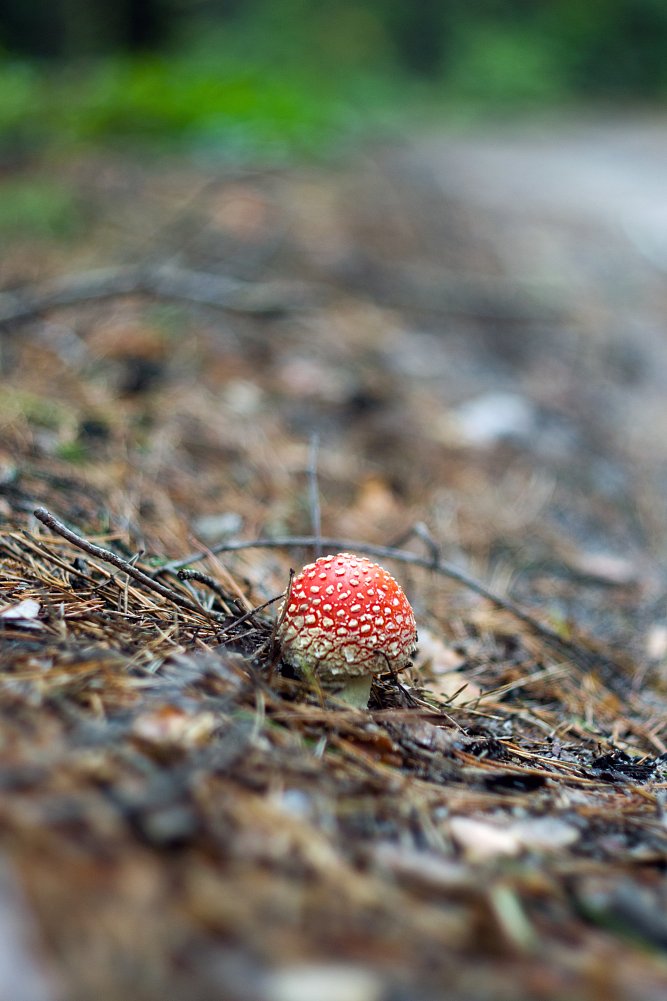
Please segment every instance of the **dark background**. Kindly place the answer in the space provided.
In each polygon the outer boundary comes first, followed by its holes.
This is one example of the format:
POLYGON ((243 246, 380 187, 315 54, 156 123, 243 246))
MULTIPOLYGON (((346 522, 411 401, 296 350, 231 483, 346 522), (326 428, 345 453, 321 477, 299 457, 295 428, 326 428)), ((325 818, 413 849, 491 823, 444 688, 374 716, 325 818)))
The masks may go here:
POLYGON ((127 0, 115 3, 102 0, 56 0, 48 5, 31 0, 4 0, 0 12, 0 52, 10 57, 61 59, 124 52, 162 49, 191 43, 193 37, 219 32, 221 50, 241 33, 248 39, 252 36, 259 49, 272 51, 276 60, 293 48, 292 55, 308 61, 327 50, 351 64, 369 59, 413 75, 453 82, 462 74, 461 62, 468 58, 471 77, 466 83, 469 90, 492 85, 491 66, 510 74, 525 74, 527 64, 553 87, 585 97, 622 93, 633 96, 664 96, 667 85, 667 64, 664 57, 667 37, 667 6, 659 0, 567 0, 556 2, 516 0, 486 0, 472 4, 462 0, 407 2, 400 0, 371 0, 363 4, 349 0, 330 5, 311 0, 127 0))
POLYGON ((413 128, 420 117, 457 123, 491 117, 585 107, 659 106, 667 94, 667 6, 660 0, 564 0, 558 1, 486 0, 473 4, 461 0, 408 2, 404 0, 343 0, 332 5, 310 0, 90 0, 57 0, 49 5, 32 0, 4 0, 0 6, 0 165, 24 162, 25 156, 101 144, 146 144, 243 162, 345 153, 348 144, 389 130, 394 134, 413 128))

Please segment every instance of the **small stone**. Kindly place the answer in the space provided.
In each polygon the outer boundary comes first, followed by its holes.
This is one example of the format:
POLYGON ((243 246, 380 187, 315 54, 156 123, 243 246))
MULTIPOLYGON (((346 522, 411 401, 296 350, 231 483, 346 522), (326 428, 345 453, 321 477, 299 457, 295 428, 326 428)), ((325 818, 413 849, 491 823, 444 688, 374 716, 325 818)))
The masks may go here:
POLYGON ((322 964, 289 967, 276 971, 267 978, 264 994, 266 1001, 380 1001, 384 993, 384 986, 377 974, 362 967, 342 965, 322 964))

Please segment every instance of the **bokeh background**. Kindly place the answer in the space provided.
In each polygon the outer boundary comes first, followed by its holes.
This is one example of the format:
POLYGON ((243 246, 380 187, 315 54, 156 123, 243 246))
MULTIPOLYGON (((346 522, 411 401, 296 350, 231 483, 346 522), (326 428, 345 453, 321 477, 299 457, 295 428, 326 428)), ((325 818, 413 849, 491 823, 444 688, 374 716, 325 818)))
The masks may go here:
MULTIPOLYGON (((124 463, 129 441, 145 420, 174 508, 206 517, 245 508, 248 494, 266 501, 245 529, 261 532, 269 509, 277 531, 304 529, 291 477, 307 463, 308 435, 317 430, 326 456, 341 455, 323 497, 341 531, 392 539, 412 519, 425 519, 485 576, 505 559, 509 576, 552 559, 553 541, 524 554, 528 514, 509 526, 500 515, 534 492, 535 471, 549 486, 556 536, 585 550, 654 553, 664 537, 665 440, 663 404, 667 374, 663 168, 667 144, 661 109, 667 96, 667 6, 657 0, 493 0, 318 2, 314 0, 94 0, 3 0, 0 23, 0 289, 23 290, 95 268, 175 265, 223 281, 311 283, 310 294, 278 316, 249 317, 142 298, 109 297, 35 323, 36 354, 4 351, 4 434, 18 416, 48 458, 108 472, 109 455, 124 463), (217 414, 210 485, 203 490, 200 446, 217 414), (280 482, 272 460, 291 439, 300 441, 298 460, 285 448, 287 478, 280 482), (257 431, 255 449, 234 439, 239 418, 257 431), (177 408, 173 386, 190 378, 193 398, 177 408), (230 498, 227 462, 237 466, 239 495, 230 498), (174 470, 188 468, 193 479, 177 490, 174 470), (76 380, 91 377, 95 389, 84 400, 76 380), (338 515, 357 506, 360 517, 345 525, 338 515), (71 400, 67 397, 59 366, 72 377, 71 400), (202 384, 212 394, 200 413, 202 384), (162 438, 174 424, 169 453, 162 438), (468 481, 478 462, 482 480, 468 481), (518 549, 505 553, 512 532, 518 549)), ((174 534, 160 535, 166 512, 152 512, 155 549, 172 549, 174 534)), ((148 526, 142 484, 128 524, 148 526)), ((120 508, 133 490, 131 475, 118 483, 120 508)), ((607 613, 595 592, 595 623, 607 613)), ((569 597, 557 614, 574 615, 569 597)), ((524 594, 536 601, 532 577, 524 594)))
MULTIPOLYGON (((477 998, 481 1001, 653 1001, 667 997, 664 793, 667 753, 667 188, 667 5, 664 0, 339 0, 143 0, 0 0, 0 619, 13 606, 1 645, 0 993, 10 970, 15 1001, 286 1000, 324 997, 320 985, 351 962, 353 979, 327 998, 405 1001, 477 998), (152 573, 194 552, 235 541, 299 536, 315 528, 314 479, 324 535, 431 553, 430 537, 445 559, 533 614, 600 666, 590 672, 465 587, 407 564, 395 569, 418 615, 421 659, 405 684, 447 702, 455 730, 419 721, 350 732, 296 700, 283 718, 221 659, 202 633, 46 531, 32 514, 38 505, 152 573), (474 822, 458 840, 451 819, 474 822), (33 986, 43 956, 49 984, 33 986), (290 993, 280 976, 298 976, 290 993)), ((313 550, 289 545, 192 561, 249 608, 276 597, 313 550)), ((193 599, 210 602, 209 585, 189 584, 193 599)))
POLYGON ((311 0, 94 0, 57 0, 46 5, 35 0, 4 0, 0 13, 0 156, 6 161, 49 144, 64 145, 101 140, 184 143, 194 149, 232 156, 262 153, 274 157, 338 146, 344 138, 421 111, 462 116, 579 102, 662 101, 667 94, 667 7, 659 0, 545 0, 481 0, 473 5, 463 0, 366 0, 324 4, 311 0))

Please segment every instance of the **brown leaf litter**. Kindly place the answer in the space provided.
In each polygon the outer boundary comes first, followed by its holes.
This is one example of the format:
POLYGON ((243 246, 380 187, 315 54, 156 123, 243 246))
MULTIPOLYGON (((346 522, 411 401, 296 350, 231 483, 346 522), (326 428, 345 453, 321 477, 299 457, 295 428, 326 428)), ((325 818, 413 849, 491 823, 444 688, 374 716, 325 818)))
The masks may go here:
POLYGON ((204 998, 215 983, 231 997, 244 997, 236 964, 250 964, 261 981, 252 997, 276 997, 271 972, 323 961, 372 972, 379 993, 420 990, 416 996, 433 997, 446 979, 454 995, 496 996, 521 957, 520 996, 556 997, 597 977, 622 949, 626 979, 635 966, 653 982, 661 981, 661 960, 646 960, 641 943, 658 946, 663 936, 650 914, 660 906, 667 833, 661 815, 667 769, 642 721, 642 699, 623 704, 599 677, 541 651, 515 631, 512 664, 495 659, 498 612, 473 631, 472 655, 460 643, 462 694, 447 700, 415 671, 376 685, 370 712, 349 710, 282 673, 270 648, 271 620, 265 611, 246 619, 221 579, 212 601, 210 589, 169 576, 169 585, 185 603, 176 604, 40 526, 3 536, 0 707, 3 735, 1 814, 6 858, 25 888, 49 965, 75 996, 119 997, 132 986, 133 997, 177 996, 186 976, 204 998), (600 933, 609 923, 628 928, 619 942, 600 933), (622 889, 630 879, 642 893, 636 898, 622 889), (477 679, 465 701, 466 670, 477 679), (607 729, 630 753, 604 738, 607 729))
POLYGON ((607 359, 603 314, 587 300, 527 296, 522 276, 507 274, 479 218, 410 174, 404 160, 365 159, 342 178, 313 170, 204 178, 191 166, 113 163, 113 177, 85 161, 67 168, 97 207, 87 239, 70 248, 9 248, 2 283, 29 273, 36 285, 2 300, 17 322, 3 336, 0 376, 0 940, 0 979, 17 1001, 177 1001, 478 1001, 658 1001, 666 990, 667 726, 660 554, 660 480, 609 431, 626 402, 623 387, 604 386, 621 409, 606 409, 590 394, 597 350, 607 359), (341 541, 351 536, 395 573, 413 601, 423 641, 412 669, 375 682, 369 711, 352 710, 289 674, 272 646, 273 604, 295 569, 327 541, 312 537, 314 471, 326 531, 341 541), (496 422, 495 384, 507 381, 525 403, 500 436, 451 435, 470 399, 496 422), (179 281, 178 307, 163 305, 165 271, 154 261, 142 268, 148 238, 179 281), (571 316, 591 335, 590 363, 572 365, 571 316), (311 462, 313 428, 321 435, 317 471, 311 462), (86 271, 79 285, 61 276, 86 271), (327 293, 305 301, 303 288, 327 293))

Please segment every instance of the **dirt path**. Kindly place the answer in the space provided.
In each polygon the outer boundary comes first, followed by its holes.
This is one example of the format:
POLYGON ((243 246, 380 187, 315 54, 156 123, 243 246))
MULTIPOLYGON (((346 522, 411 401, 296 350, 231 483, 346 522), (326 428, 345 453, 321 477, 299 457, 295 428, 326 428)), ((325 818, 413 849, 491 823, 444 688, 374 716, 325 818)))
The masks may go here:
MULTIPOLYGON (((570 520, 571 538, 587 549, 615 550, 618 555, 656 555, 655 575, 663 577, 667 523, 664 514, 667 450, 667 298, 666 293, 667 243, 667 121, 650 118, 548 123, 492 129, 465 135, 427 137, 411 146, 399 161, 406 177, 423 171, 446 203, 464 214, 484 269, 495 268, 513 286, 537 289, 544 304, 556 302, 563 313, 554 323, 546 314, 520 327, 498 323, 488 333, 488 344, 497 348, 496 365, 489 357, 489 368, 499 385, 540 410, 541 427, 524 425, 525 438, 538 466, 554 475, 574 496, 583 490, 589 501, 585 527, 570 520), (614 511, 614 526, 603 527, 595 512, 598 500, 614 511)), ((469 270, 471 255, 467 248, 460 265, 469 270)), ((574 506, 564 497, 564 511, 574 506)))
POLYGON ((459 137, 440 137, 417 144, 411 155, 426 165, 446 200, 465 203, 508 277, 518 280, 532 280, 556 287, 571 324, 595 342, 591 345, 581 344, 584 354, 592 350, 598 370, 591 372, 592 382, 608 384, 617 392, 628 386, 626 403, 634 412, 617 414, 619 446, 629 442, 622 429, 629 424, 637 427, 629 440, 638 453, 656 438, 654 406, 659 410, 667 379, 667 340, 664 335, 665 273, 667 266, 667 121, 642 118, 505 128, 459 137))
POLYGON ((533 221, 540 219, 575 227, 588 221, 610 232, 630 231, 633 235, 653 229, 656 238, 664 237, 667 202, 664 168, 667 157, 667 123, 661 118, 552 122, 522 126, 492 127, 484 132, 427 139, 415 147, 419 155, 427 158, 432 171, 445 192, 468 198, 472 203, 487 210, 501 210, 533 221))

